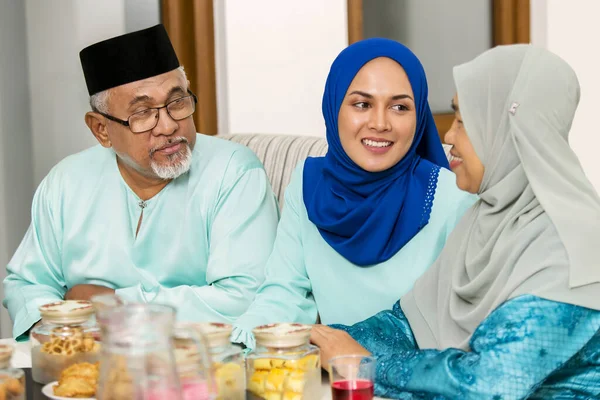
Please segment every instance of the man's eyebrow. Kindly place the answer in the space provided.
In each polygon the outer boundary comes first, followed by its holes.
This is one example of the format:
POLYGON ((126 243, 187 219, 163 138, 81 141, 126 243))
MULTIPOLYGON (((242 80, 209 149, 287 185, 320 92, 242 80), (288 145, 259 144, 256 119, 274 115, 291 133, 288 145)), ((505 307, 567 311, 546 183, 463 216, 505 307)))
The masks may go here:
POLYGON ((167 98, 170 98, 172 95, 177 94, 187 94, 186 90, 182 87, 181 86, 177 86, 170 89, 167 95, 167 98))
POLYGON ((134 97, 129 103, 129 107, 131 107, 136 104, 138 103, 152 100, 152 98, 150 96, 146 95, 141 95, 134 97))
MULTIPOLYGON (((142 102, 149 102, 153 100, 153 98, 147 95, 138 95, 131 100, 128 105, 130 107, 142 102)), ((184 87, 179 86, 175 86, 168 91, 167 98, 169 98, 175 94, 185 94, 187 93, 185 89, 182 88, 184 87)))

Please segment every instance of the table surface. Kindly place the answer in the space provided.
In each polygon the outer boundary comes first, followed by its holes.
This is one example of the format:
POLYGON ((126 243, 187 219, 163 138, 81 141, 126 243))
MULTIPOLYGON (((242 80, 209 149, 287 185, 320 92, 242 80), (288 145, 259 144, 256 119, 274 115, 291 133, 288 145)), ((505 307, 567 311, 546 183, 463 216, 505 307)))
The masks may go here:
MULTIPOLYGON (((29 341, 17 343, 14 339, 0 339, 0 344, 8 344, 14 346, 14 351, 11 363, 11 367, 16 368, 22 368, 26 374, 27 382, 26 390, 27 396, 27 400, 47 400, 48 398, 40 392, 43 386, 43 385, 35 383, 31 377, 31 345, 29 341)), ((323 377, 322 395, 321 400, 331 400, 331 393, 327 376, 324 372, 323 377)), ((249 394, 247 398, 249 400, 259 400, 256 397, 249 394)), ((375 396, 374 400, 385 400, 375 396)))

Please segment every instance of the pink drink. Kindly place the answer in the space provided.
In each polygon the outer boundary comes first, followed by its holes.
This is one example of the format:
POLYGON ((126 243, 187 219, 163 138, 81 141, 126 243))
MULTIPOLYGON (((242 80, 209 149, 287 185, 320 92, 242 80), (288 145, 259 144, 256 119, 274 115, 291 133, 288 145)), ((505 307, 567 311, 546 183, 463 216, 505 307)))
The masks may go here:
POLYGON ((356 380, 352 381, 345 380, 341 381, 337 381, 332 384, 332 400, 372 400, 374 395, 374 388, 373 383, 367 380, 356 380))

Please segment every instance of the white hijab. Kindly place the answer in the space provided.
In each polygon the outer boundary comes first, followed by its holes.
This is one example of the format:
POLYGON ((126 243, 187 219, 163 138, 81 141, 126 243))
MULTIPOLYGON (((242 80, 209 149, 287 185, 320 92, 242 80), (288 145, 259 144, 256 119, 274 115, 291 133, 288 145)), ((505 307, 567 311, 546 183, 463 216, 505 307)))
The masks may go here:
POLYGON ((412 291, 401 299, 401 306, 409 321, 420 348, 460 348, 468 350, 468 342, 474 330, 495 309, 508 300, 527 293, 546 299, 600 310, 600 199, 585 175, 576 156, 568 144, 568 135, 580 97, 580 89, 576 75, 564 60, 544 49, 528 45, 499 46, 453 70, 464 126, 477 154, 486 168, 479 194, 480 198, 461 220, 449 238, 443 251, 434 264, 416 283, 412 291))

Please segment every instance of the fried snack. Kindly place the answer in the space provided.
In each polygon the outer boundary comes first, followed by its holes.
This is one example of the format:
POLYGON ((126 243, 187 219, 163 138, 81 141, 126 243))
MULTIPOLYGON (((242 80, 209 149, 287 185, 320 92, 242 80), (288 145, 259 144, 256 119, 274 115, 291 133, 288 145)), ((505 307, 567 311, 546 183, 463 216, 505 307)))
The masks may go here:
POLYGON ((80 363, 72 365, 64 370, 61 374, 61 379, 72 376, 75 376, 87 379, 96 382, 98 381, 99 373, 99 363, 92 364, 90 363, 80 363))
POLYGON ((19 379, 10 377, 11 378, 3 378, 6 380, 0 384, 0 400, 21 399, 25 389, 24 382, 20 381, 19 379))
POLYGON ((54 386, 53 393, 57 396, 73 398, 87 398, 95 396, 96 390, 96 383, 87 379, 75 376, 68 376, 60 381, 58 385, 54 386))
POLYGON ((90 363, 78 363, 66 368, 61 374, 58 384, 54 386, 53 390, 55 395, 63 397, 76 398, 85 398, 95 396, 99 374, 99 363, 92 364, 90 363))

